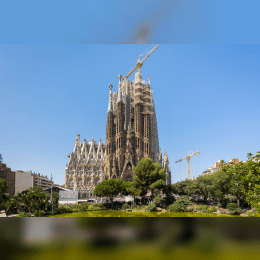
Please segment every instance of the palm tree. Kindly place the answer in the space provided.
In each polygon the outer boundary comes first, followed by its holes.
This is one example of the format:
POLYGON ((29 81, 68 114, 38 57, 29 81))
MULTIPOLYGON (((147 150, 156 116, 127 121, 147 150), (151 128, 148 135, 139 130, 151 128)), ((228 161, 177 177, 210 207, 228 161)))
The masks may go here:
POLYGON ((248 160, 251 160, 253 155, 252 153, 247 153, 247 156, 248 160))

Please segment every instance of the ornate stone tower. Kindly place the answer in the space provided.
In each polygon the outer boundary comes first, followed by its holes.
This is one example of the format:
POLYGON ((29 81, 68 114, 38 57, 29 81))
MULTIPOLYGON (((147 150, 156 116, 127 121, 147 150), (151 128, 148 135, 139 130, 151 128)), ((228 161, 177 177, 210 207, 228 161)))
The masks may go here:
POLYGON ((112 95, 112 86, 110 83, 109 99, 106 132, 106 154, 105 179, 114 178, 120 178, 124 180, 131 181, 134 175, 133 169, 141 158, 151 158, 154 162, 158 162, 162 163, 162 156, 159 150, 159 145, 156 116, 151 87, 150 86, 150 77, 148 82, 142 81, 142 75, 140 69, 135 75, 135 80, 131 81, 127 80, 121 81, 122 77, 121 75, 118 76, 119 80, 118 92, 115 91, 112 95))
POLYGON ((88 142, 85 138, 81 144, 80 142, 80 134, 78 134, 75 143, 73 152, 68 155, 70 159, 65 171, 65 188, 71 189, 78 190, 79 194, 79 198, 95 198, 93 191, 99 182, 103 181, 105 163, 106 159, 106 152, 105 145, 101 143, 101 139, 99 139, 99 143, 95 142, 93 138, 88 142))
POLYGON ((171 171, 169 165, 169 160, 167 155, 166 148, 165 151, 163 164, 163 168, 167 169, 166 170, 167 178, 165 182, 166 186, 168 184, 171 184, 171 171))

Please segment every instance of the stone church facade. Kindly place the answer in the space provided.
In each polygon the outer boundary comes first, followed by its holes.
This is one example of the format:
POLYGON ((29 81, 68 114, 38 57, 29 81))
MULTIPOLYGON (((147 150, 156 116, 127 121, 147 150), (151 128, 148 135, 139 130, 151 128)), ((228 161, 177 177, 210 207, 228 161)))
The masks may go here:
POLYGON ((92 137, 92 141, 86 141, 86 139, 83 140, 83 143, 80 142, 80 134, 78 134, 74 145, 74 149, 72 153, 68 155, 69 159, 69 163, 66 167, 65 174, 65 188, 73 190, 78 190, 79 198, 91 198, 95 197, 93 191, 98 183, 102 181, 104 176, 105 156, 105 145, 101 143, 101 138, 97 144, 92 137))
POLYGON ((164 160, 162 160, 162 154, 159 146, 159 142, 155 109, 149 77, 147 82, 143 81, 140 69, 135 75, 135 80, 131 81, 126 79, 122 82, 122 75, 118 76, 119 80, 118 91, 112 92, 113 85, 110 84, 106 129, 106 145, 102 144, 100 139, 98 144, 93 140, 80 142, 80 135, 78 134, 74 146, 74 150, 69 156, 69 163, 66 167, 65 182, 65 187, 69 189, 78 190, 79 194, 79 198, 89 198, 94 197, 93 191, 98 183, 104 180, 112 178, 117 179, 122 179, 125 181, 132 181, 134 176, 133 169, 142 158, 151 158, 154 162, 158 162, 166 169, 167 179, 164 184, 171 184, 171 171, 169 165, 169 160, 165 149, 164 160))
POLYGON ((162 156, 161 152, 159 149, 159 142, 155 109, 149 77, 148 82, 143 81, 141 71, 138 71, 135 75, 135 80, 131 81, 125 79, 121 82, 122 76, 118 76, 119 80, 118 91, 112 92, 113 85, 109 84, 109 100, 107 116, 106 133, 106 153, 104 178, 107 179, 113 178, 117 179, 119 178, 125 181, 133 181, 134 173, 133 169, 142 158, 150 158, 155 162, 160 162, 162 166, 166 168, 168 176, 166 183, 171 183, 171 175, 168 158, 166 151, 164 158, 165 163, 162 164, 162 156))

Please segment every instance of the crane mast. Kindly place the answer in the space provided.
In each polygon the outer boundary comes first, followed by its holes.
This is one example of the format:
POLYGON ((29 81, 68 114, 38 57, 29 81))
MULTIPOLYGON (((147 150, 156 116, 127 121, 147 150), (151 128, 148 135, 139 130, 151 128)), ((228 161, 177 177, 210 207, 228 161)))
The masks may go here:
POLYGON ((199 155, 199 151, 198 151, 191 155, 190 156, 189 152, 188 150, 188 155, 183 158, 176 161, 175 163, 182 162, 180 161, 187 160, 187 179, 190 180, 191 178, 191 171, 190 158, 195 155, 199 155))
POLYGON ((137 69, 138 69, 140 73, 140 69, 142 66, 144 61, 161 45, 162 44, 157 44, 144 58, 144 59, 140 61, 140 57, 143 55, 140 55, 138 59, 138 63, 136 64, 135 68, 130 71, 126 76, 122 78, 122 80, 126 79, 137 69))

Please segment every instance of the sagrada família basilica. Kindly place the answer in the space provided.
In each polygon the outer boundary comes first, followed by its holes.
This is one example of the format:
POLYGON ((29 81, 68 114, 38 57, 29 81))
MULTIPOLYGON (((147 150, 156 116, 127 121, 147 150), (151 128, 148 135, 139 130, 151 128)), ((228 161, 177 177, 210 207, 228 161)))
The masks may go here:
POLYGON ((125 181, 132 181, 134 174, 133 169, 142 158, 150 158, 155 162, 159 162, 166 171, 167 177, 166 184, 171 184, 171 171, 169 165, 169 161, 166 150, 163 159, 159 143, 155 109, 151 87, 150 86, 150 77, 147 82, 143 81, 140 68, 135 75, 135 80, 130 81, 126 78, 122 80, 122 75, 118 76, 119 80, 118 91, 112 91, 113 86, 109 84, 109 97, 106 128, 106 144, 101 143, 101 139, 97 142, 93 140, 80 142, 80 134, 78 134, 74 145, 74 150, 69 156, 70 159, 65 171, 65 187, 69 189, 76 189, 79 193, 79 198, 90 198, 94 197, 93 191, 98 183, 104 180, 112 178, 117 179, 119 178, 125 181))

